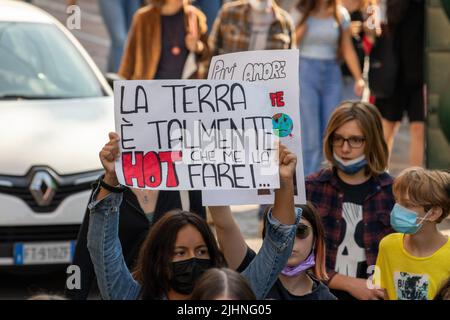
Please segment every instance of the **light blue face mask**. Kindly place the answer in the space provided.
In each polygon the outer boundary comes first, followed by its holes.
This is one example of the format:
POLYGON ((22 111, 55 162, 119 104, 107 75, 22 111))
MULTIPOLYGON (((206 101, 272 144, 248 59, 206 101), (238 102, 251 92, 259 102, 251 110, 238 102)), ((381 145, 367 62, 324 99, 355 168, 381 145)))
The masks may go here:
POLYGON ((415 234, 422 226, 424 222, 431 210, 427 212, 423 218, 419 218, 420 222, 417 224, 418 217, 417 213, 400 205, 396 203, 393 208, 391 212, 390 219, 391 226, 398 232, 406 234, 415 234))
POLYGON ((333 153, 334 160, 337 167, 339 169, 345 173, 350 175, 355 174, 365 167, 367 163, 365 156, 366 155, 363 155, 355 159, 349 161, 345 161, 336 155, 336 153, 333 153))

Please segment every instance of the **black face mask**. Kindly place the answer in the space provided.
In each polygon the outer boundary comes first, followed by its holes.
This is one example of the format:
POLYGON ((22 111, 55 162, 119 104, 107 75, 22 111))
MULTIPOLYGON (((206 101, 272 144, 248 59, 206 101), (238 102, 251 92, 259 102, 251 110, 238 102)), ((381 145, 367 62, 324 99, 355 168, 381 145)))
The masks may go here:
POLYGON ((185 260, 176 262, 172 262, 172 273, 173 275, 170 281, 170 285, 172 289, 179 293, 184 294, 188 294, 192 293, 194 285, 196 281, 201 275, 205 271, 211 267, 211 259, 204 259, 192 258, 185 260))

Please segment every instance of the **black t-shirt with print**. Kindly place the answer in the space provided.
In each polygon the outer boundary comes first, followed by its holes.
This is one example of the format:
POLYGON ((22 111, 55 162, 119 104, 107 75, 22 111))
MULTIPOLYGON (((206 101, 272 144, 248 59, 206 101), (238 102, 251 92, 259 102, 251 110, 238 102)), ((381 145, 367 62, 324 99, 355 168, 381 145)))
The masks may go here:
POLYGON ((344 195, 344 202, 350 202, 355 204, 362 205, 369 192, 371 184, 373 184, 372 177, 365 182, 361 184, 355 185, 348 184, 342 180, 338 175, 336 175, 341 189, 344 195))
MULTIPOLYGON (((343 194, 343 201, 342 216, 345 227, 345 232, 338 246, 336 261, 335 271, 346 276, 361 278, 367 278, 367 264, 363 239, 363 231, 364 227, 363 218, 363 203, 369 192, 372 178, 361 184, 355 185, 347 184, 338 177, 339 186, 343 194)), ((332 290, 332 293, 337 296, 339 300, 344 300, 353 299, 351 295, 343 291, 337 290, 332 290)))

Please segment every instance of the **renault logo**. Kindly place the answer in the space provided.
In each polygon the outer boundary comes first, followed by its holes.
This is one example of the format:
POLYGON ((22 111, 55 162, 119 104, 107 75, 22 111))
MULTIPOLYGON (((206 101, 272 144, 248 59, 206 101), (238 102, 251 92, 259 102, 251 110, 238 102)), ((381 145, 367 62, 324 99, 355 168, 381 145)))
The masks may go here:
POLYGON ((55 194, 57 188, 56 184, 53 179, 49 173, 44 171, 40 171, 35 174, 31 182, 29 189, 36 202, 40 206, 48 206, 51 202, 55 194))

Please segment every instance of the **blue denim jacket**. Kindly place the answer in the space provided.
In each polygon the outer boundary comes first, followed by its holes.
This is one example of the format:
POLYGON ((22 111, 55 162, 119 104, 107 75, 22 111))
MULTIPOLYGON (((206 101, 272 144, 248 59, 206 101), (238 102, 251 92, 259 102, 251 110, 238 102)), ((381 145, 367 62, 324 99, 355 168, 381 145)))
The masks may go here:
MULTIPOLYGON (((122 199, 122 193, 112 193, 103 199, 98 201, 92 199, 88 206, 90 210, 90 217, 87 244, 94 267, 100 291, 104 300, 132 300, 139 299, 141 287, 139 283, 135 281, 125 263, 118 235, 119 217, 119 209, 122 199)), ((296 208, 296 223, 292 225, 283 225, 269 213, 266 223, 266 235, 260 250, 248 267, 241 274, 246 278, 258 299, 264 299, 272 287, 291 254, 298 224, 301 216, 301 209, 296 208)))

